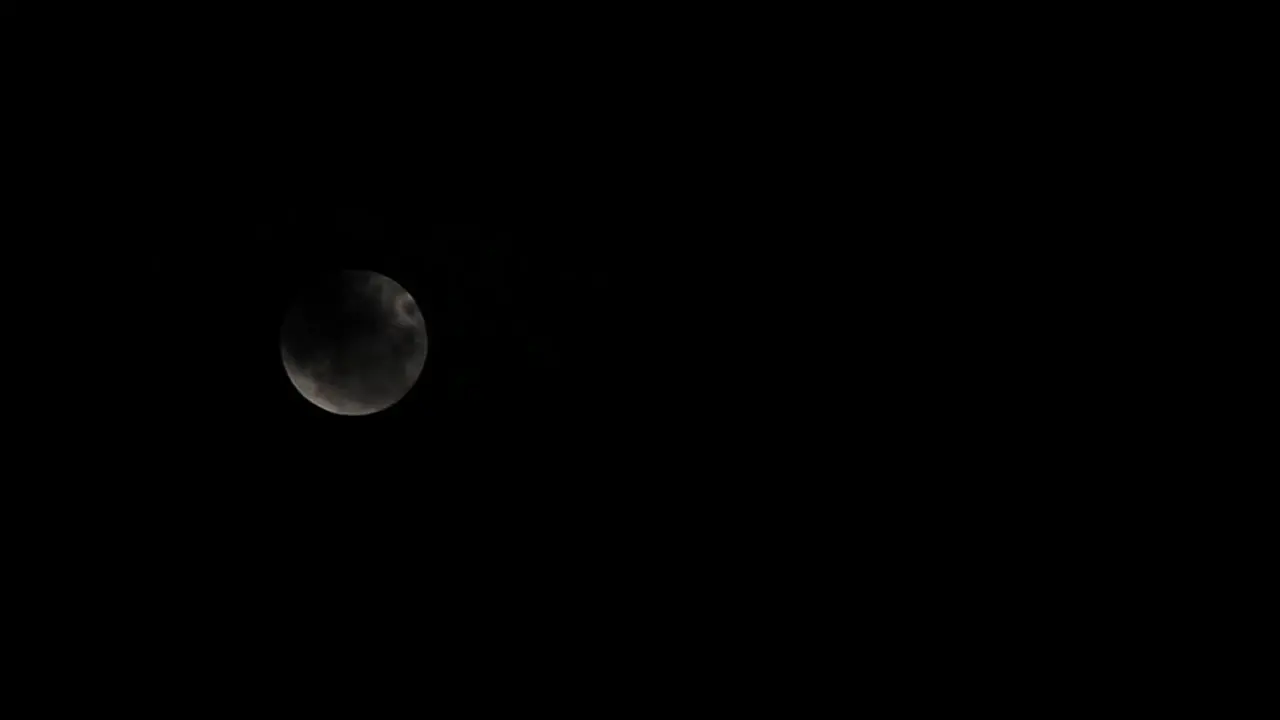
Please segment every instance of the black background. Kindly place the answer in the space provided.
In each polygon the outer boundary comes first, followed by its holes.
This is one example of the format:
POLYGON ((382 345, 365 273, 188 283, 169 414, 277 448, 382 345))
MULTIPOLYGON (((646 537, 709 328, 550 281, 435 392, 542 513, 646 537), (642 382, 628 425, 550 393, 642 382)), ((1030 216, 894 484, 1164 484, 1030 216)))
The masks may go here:
POLYGON ((294 696, 322 699, 362 668, 388 685, 440 690, 446 706, 603 694, 616 704, 673 687, 752 701, 791 665, 806 679, 853 674, 826 658, 853 655, 918 689, 919 666, 971 667, 991 625, 1043 647, 1038 630, 1115 596, 1070 586, 1094 570, 1076 549, 1148 512, 1116 501, 1116 466, 1091 448, 1131 448, 1142 400, 1125 388, 1146 365, 1116 363, 1145 315, 1118 313, 1108 288, 1151 273, 1113 249, 1147 232, 1145 222, 1113 223, 1140 184, 1115 102, 1096 100, 1099 87, 1129 98, 1132 81, 1106 60, 1079 78, 1079 37, 1070 22, 1035 23, 899 9, 897 18, 682 12, 589 17, 538 9, 463 19, 429 7, 416 17, 93 15, 40 20, 6 9, 0 28, 6 400, 5 528, 13 594, 37 610, 17 617, 55 665, 121 668, 130 649, 177 675, 194 648, 233 686, 296 683, 294 696), (422 381, 398 406, 365 419, 329 416, 298 397, 279 364, 278 325, 298 274, 337 266, 375 268, 411 288, 427 316, 432 343, 422 381), (306 688, 310 667, 324 665, 343 682, 306 688))
POLYGON ((195 603, 203 593, 258 593, 314 609, 315 598, 435 603, 467 614, 497 612, 519 594, 519 607, 585 613, 565 593, 622 593, 643 572, 681 573, 694 583, 760 556, 723 551, 732 527, 759 521, 743 508, 764 484, 740 474, 751 421, 739 412, 760 401, 744 363, 771 341, 762 296, 733 294, 761 277, 741 262, 760 229, 758 194, 741 195, 710 153, 730 154, 618 108, 598 120, 605 95, 556 96, 552 91, 484 98, 429 93, 406 103, 399 79, 384 91, 316 69, 267 81, 241 69, 232 88, 210 89, 218 74, 170 67, 151 54, 141 66, 96 65, 88 52, 34 75, 13 104, 27 112, 8 150, 7 229, 17 325, 12 331, 33 385, 20 401, 41 480, 16 490, 46 549, 59 546, 106 584, 169 581, 195 603), (431 333, 427 367, 413 392, 389 411, 362 419, 331 416, 305 402, 290 385, 279 360, 279 326, 299 274, 331 267, 376 269, 406 285, 420 301, 431 333))
POLYGON ((709 49, 690 31, 683 54, 649 45, 644 31, 595 37, 590 52, 529 36, 516 45, 438 30, 395 40, 289 26, 241 46, 213 32, 170 32, 133 44, 133 34, 88 31, 96 41, 65 52, 36 39, 7 46, 15 69, 9 104, 21 114, 6 151, 5 213, 13 353, 21 367, 13 405, 28 481, 11 487, 34 564, 94 592, 133 599, 146 587, 167 588, 146 607, 175 617, 199 613, 206 632, 240 638, 270 625, 300 644, 326 642, 311 629, 325 617, 366 618, 375 632, 421 633, 480 658, 487 648, 573 642, 586 657, 606 646, 702 642, 721 651, 762 641, 749 614, 800 586, 840 581, 829 558, 853 525, 865 541, 864 565, 885 562, 890 541, 872 534, 892 511, 874 500, 894 484, 857 478, 910 471, 912 435, 933 356, 903 351, 920 330, 895 320, 923 300, 911 288, 920 267, 947 264, 924 250, 904 185, 911 173, 876 161, 897 147, 876 125, 851 142, 830 113, 840 98, 825 81, 709 49), (305 402, 289 384, 279 358, 279 327, 299 274, 336 267, 377 269, 410 288, 426 315, 430 340, 426 369, 413 392, 386 412, 362 418, 334 417, 305 402))

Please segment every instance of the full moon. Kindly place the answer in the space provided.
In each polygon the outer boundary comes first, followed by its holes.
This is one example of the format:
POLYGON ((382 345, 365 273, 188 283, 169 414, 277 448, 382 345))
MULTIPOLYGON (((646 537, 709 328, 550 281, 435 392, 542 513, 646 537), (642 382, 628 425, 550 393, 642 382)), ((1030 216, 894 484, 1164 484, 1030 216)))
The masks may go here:
POLYGON ((281 332, 281 354, 288 379, 304 398, 326 411, 341 415, 369 415, 386 409, 401 400, 416 383, 426 362, 427 336, 424 318, 412 296, 397 282, 377 272, 348 270, 314 278, 300 293, 285 317, 281 332))

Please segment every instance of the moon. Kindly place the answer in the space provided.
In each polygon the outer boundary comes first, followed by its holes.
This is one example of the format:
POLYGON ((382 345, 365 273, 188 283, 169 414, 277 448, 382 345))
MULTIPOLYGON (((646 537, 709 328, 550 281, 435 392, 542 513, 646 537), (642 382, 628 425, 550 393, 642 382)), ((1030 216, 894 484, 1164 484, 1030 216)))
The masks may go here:
POLYGON ((414 298, 403 286, 385 275, 365 270, 346 270, 309 279, 286 314, 281 330, 280 350, 286 374, 299 393, 317 407, 338 415, 359 416, 380 412, 400 401, 418 381, 425 364, 428 340, 424 318, 414 298))

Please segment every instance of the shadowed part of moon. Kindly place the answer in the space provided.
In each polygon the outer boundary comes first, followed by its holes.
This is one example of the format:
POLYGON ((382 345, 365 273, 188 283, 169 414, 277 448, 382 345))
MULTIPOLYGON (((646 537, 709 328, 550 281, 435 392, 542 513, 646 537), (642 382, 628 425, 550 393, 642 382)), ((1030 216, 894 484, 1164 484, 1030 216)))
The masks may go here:
POLYGON ((426 362, 427 344, 425 321, 414 299, 402 286, 386 276, 367 271, 346 271, 317 279, 301 293, 287 315, 281 333, 281 356, 289 379, 302 396, 320 408, 339 415, 367 415, 384 410, 402 399, 416 383, 426 362))

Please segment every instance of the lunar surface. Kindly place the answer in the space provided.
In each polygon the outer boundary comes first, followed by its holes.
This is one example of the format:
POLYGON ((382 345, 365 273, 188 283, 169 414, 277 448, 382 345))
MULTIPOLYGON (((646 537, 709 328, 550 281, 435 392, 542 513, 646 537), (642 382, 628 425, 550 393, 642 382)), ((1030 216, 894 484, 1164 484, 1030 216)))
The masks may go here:
POLYGON ((285 318, 281 333, 281 354, 288 377, 303 397, 322 409, 340 415, 367 415, 384 410, 402 399, 416 383, 424 367, 427 351, 427 336, 424 318, 412 296, 394 280, 371 271, 345 271, 313 279, 302 291, 285 318))

